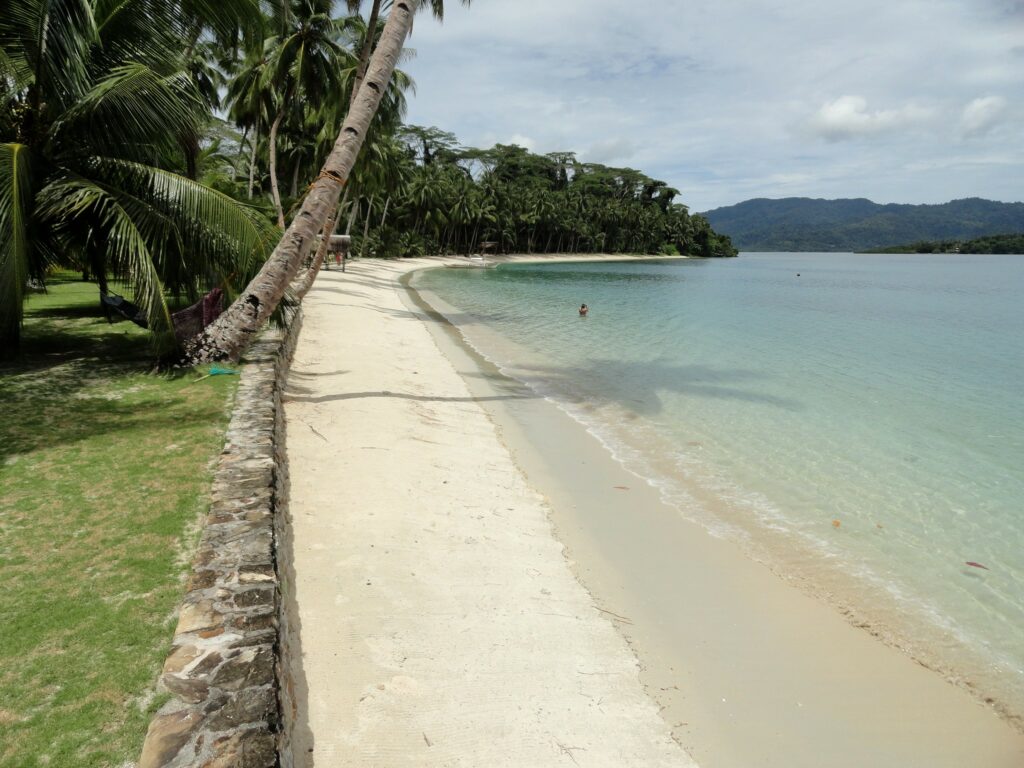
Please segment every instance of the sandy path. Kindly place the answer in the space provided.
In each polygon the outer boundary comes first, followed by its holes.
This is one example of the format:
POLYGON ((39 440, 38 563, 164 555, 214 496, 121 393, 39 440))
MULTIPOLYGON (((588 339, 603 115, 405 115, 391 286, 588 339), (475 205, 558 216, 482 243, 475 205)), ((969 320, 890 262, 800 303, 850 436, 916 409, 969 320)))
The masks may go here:
POLYGON ((305 301, 306 317, 292 370, 286 408, 291 481, 296 607, 301 639, 300 708, 295 740, 296 765, 341 766, 692 766, 639 683, 637 661, 609 620, 575 579, 551 528, 543 501, 526 483, 489 420, 422 323, 402 302, 394 280, 415 264, 368 262, 353 264, 346 275, 325 271, 305 301))

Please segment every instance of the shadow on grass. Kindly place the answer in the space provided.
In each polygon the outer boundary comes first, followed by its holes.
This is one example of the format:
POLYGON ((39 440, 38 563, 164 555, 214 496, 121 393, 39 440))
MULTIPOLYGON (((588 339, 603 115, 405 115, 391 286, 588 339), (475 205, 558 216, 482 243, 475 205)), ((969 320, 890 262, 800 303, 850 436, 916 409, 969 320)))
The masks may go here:
MULTIPOLYGON (((165 428, 181 428, 208 423, 211 415, 205 412, 184 414, 179 410, 169 413, 163 398, 156 398, 147 403, 125 402, 98 397, 80 398, 72 394, 70 400, 65 396, 54 398, 47 393, 35 400, 23 401, 14 405, 18 412, 17 425, 12 425, 5 429, 5 438, 0 444, 0 460, 48 447, 65 446, 107 435, 116 435, 119 440, 125 440, 137 431, 140 439, 165 428)), ((5 399, 7 393, 0 389, 0 398, 5 399)))
MULTIPOLYGON (((69 306, 62 305, 40 306, 26 311, 26 320, 54 318, 58 319, 91 318, 107 322, 97 297, 95 304, 81 304, 69 306)), ((113 318, 116 324, 119 318, 116 314, 113 318)))
MULTIPOLYGON (((62 318, 65 322, 36 320, 27 322, 21 348, 15 357, 0 362, 0 391, 11 385, 9 379, 33 374, 42 377, 53 375, 55 369, 70 366, 75 368, 79 385, 89 378, 97 376, 125 375, 150 372, 155 367, 155 357, 147 336, 127 329, 128 324, 107 325, 103 320, 103 328, 79 327, 62 318)), ((75 388, 75 382, 62 375, 61 391, 75 388)), ((42 378, 38 383, 45 389, 47 382, 42 378)))
MULTIPOLYGON (((109 323, 94 301, 94 294, 89 285, 69 281, 52 283, 50 293, 35 298, 42 301, 26 313, 20 349, 13 358, 0 361, 0 398, 7 416, 0 443, 0 458, 51 445, 72 443, 110 432, 138 429, 145 425, 157 428, 182 420, 180 416, 161 416, 162 403, 131 398, 125 403, 121 399, 129 388, 139 383, 139 376, 154 372, 156 360, 148 332, 124 320, 109 323)), ((161 381, 187 376, 186 370, 160 374, 161 381)))

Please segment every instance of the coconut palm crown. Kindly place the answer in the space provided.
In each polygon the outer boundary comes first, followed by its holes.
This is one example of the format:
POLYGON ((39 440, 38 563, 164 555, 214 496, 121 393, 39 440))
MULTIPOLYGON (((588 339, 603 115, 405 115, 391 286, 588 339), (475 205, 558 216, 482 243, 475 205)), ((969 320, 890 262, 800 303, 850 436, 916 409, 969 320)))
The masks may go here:
POLYGON ((107 275, 127 280, 162 345, 173 344, 167 293, 191 296, 234 273, 243 280, 268 253, 270 229, 256 212, 184 176, 188 147, 194 146, 210 110, 194 71, 195 48, 203 39, 236 37, 259 25, 258 0, 137 0, 128 4, 106 0, 7 0, 0 21, 0 354, 17 349, 26 283, 31 277, 42 281, 49 266, 88 268, 105 290, 107 275))

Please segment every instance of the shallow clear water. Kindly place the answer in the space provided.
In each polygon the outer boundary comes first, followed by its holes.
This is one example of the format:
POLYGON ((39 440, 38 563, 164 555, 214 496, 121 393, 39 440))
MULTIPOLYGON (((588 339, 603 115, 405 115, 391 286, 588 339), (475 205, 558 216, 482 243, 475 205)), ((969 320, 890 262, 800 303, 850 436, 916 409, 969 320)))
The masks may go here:
POLYGON ((557 402, 599 436, 632 469, 658 486, 683 514, 720 534, 740 538, 788 574, 810 581, 928 661, 964 675, 1019 713, 1024 706, 1024 256, 987 256, 807 254, 746 254, 735 260, 507 265, 494 269, 438 269, 417 274, 414 285, 459 309, 456 319, 470 343, 509 373, 557 402), (581 301, 592 307, 587 318, 576 316, 581 301))

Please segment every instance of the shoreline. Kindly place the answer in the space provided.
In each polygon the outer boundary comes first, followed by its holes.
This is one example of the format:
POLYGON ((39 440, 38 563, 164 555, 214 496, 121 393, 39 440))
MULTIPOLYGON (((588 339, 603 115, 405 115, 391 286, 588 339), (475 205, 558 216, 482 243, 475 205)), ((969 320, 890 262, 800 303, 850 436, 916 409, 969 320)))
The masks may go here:
POLYGON ((626 765, 692 768, 694 763, 678 744, 639 681, 639 664, 624 640, 573 575, 540 496, 525 481, 476 398, 434 344, 426 324, 403 304, 398 275, 423 264, 444 264, 452 260, 434 259, 414 262, 363 262, 320 276, 304 303, 304 322, 284 398, 290 476, 288 574, 282 597, 296 643, 284 661, 295 706, 290 755, 295 766, 503 766, 626 765))
MULTIPOLYGON (((977 701, 965 688, 951 684, 884 639, 851 623, 856 619, 811 596, 731 544, 713 538, 706 530, 680 519, 642 479, 630 473, 580 424, 551 402, 543 415, 523 411, 535 408, 532 400, 490 401, 495 379, 507 378, 471 348, 454 325, 445 333, 432 328, 436 340, 483 402, 515 458, 533 485, 548 497, 557 534, 567 546, 579 578, 602 606, 613 615, 632 617, 633 621, 616 623, 645 665, 645 684, 665 710, 670 725, 686 722, 687 728, 675 727, 675 734, 703 764, 705 754, 718 756, 706 759, 709 765, 777 764, 782 765, 817 764, 824 744, 836 749, 849 734, 845 728, 825 736, 836 725, 836 713, 843 713, 838 722, 857 723, 862 732, 885 733, 887 723, 899 722, 904 734, 887 734, 887 755, 903 754, 898 765, 1017 765, 1024 755, 1024 743, 1014 725, 977 701), (619 507, 620 517, 631 512, 622 502, 625 494, 646 511, 645 524, 654 525, 663 535, 650 546, 672 539, 690 558, 703 559, 703 565, 676 571, 685 585, 707 579, 713 561, 732 574, 733 590, 726 601, 745 606, 730 620, 739 625, 748 616, 762 614, 766 589, 774 606, 766 622, 789 626, 790 638, 799 649, 797 626, 815 625, 816 641, 828 648, 806 647, 797 652, 783 642, 767 655, 795 670, 813 658, 814 672, 804 669, 805 685, 776 681, 775 688, 797 694, 814 680, 847 686, 848 707, 840 706, 839 693, 818 700, 818 713, 807 713, 807 702, 800 702, 800 716, 789 723, 795 728, 818 717, 817 734, 808 734, 803 743, 816 743, 806 763, 785 759, 767 763, 762 750, 739 755, 729 741, 745 740, 750 730, 731 730, 715 720, 735 718, 735 712, 724 713, 711 706, 703 715, 703 725, 694 726, 693 703, 681 689, 695 681, 683 679, 674 665, 664 661, 679 653, 665 631, 650 628, 665 623, 664 613, 671 610, 671 600, 662 599, 662 612, 637 622, 635 605, 648 602, 648 591, 659 591, 656 574, 649 574, 648 584, 624 586, 606 574, 631 572, 644 557, 616 558, 613 550, 632 535, 628 530, 616 530, 615 519, 602 520, 605 530, 597 536, 589 529, 594 520, 583 520, 578 507, 593 511, 608 502, 619 507), (848 687, 857 681, 838 679, 830 654, 857 671, 868 665, 876 679, 848 687), (589 489, 617 471, 621 482, 604 484, 604 490, 629 484, 630 492, 603 498, 589 489), (564 456, 586 456, 590 469, 582 470, 564 456), (926 708, 907 700, 907 691, 915 691, 913 697, 930 701, 926 708), (935 756, 925 760, 918 751, 925 743, 935 756), (704 549, 717 551, 711 558, 692 542, 703 539, 704 549), (998 741, 1006 752, 984 751, 998 741), (560 449, 544 451, 542 445, 560 443, 560 449), (722 753, 732 751, 731 762, 719 760, 722 753), (982 739, 977 734, 988 727, 991 732, 982 739), (912 708, 921 717, 906 716, 912 708), (978 722, 966 728, 964 719, 978 722), (543 426, 558 422, 558 429, 543 426)), ((850 765, 877 762, 878 753, 858 739, 859 743, 840 748, 850 765)), ((746 710, 748 722, 762 719, 758 713, 779 708, 764 701, 746 710)), ((749 665, 749 674, 780 664, 762 658, 762 663, 749 665)), ((700 602, 703 595, 684 586, 680 592, 700 602)), ((787 735, 783 726, 767 743, 787 735)), ((733 701, 746 695, 737 683, 733 701)), ((715 659, 701 659, 701 667, 714 666, 715 659)), ((689 661, 684 654, 674 660, 684 665, 689 661)), ((705 679, 696 686, 715 687, 705 679)), ((607 257, 602 260, 629 260, 622 257, 607 257)), ((700 648, 691 648, 690 654, 699 655, 700 648)), ((706 612, 719 610, 705 605, 706 612)), ((755 727, 771 730, 759 722, 755 727)))
MULTIPOLYGON (((948 683, 968 693, 979 704, 995 713, 1019 733, 1024 734, 1024 703, 1016 677, 1011 681, 1002 674, 1018 669, 1011 660, 992 658, 977 650, 979 646, 957 630, 926 613, 919 614, 872 572, 857 573, 840 560, 832 560, 817 547, 823 542, 809 537, 800 537, 754 520, 745 506, 734 503, 733 498, 688 477, 673 461, 638 453, 639 446, 591 415, 588 405, 544 386, 533 392, 543 397, 550 395, 558 410, 568 416, 572 425, 590 433, 634 477, 659 489, 662 503, 712 536, 731 540, 744 556, 759 563, 789 586, 826 605, 851 626, 899 652, 948 683)), ((533 353, 492 330, 486 320, 464 314, 427 290, 432 300, 448 313, 431 311, 443 324, 454 318, 458 340, 486 365, 518 382, 517 355, 531 361, 533 353), (499 356, 509 370, 494 366, 489 355, 500 349, 499 356)), ((409 291, 418 289, 408 284, 425 270, 416 270, 402 279, 409 291)), ((631 258, 602 256, 594 261, 627 261, 631 258)), ((671 454, 673 445, 664 443, 665 455, 671 454)), ((536 258, 524 258, 521 263, 537 262, 536 258)), ((587 257, 575 257, 573 261, 585 261, 587 257)))

